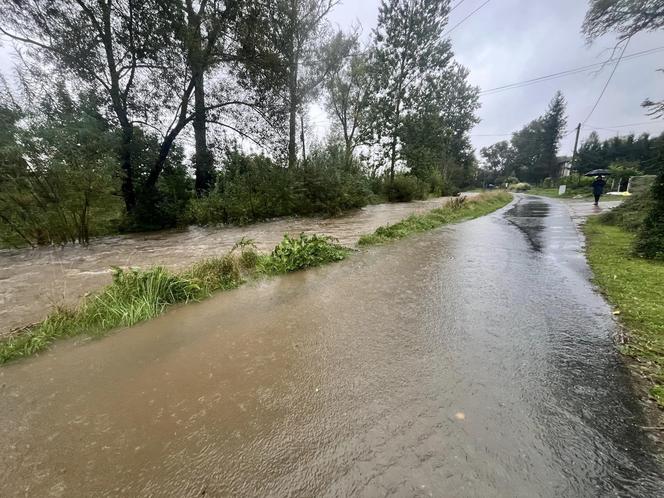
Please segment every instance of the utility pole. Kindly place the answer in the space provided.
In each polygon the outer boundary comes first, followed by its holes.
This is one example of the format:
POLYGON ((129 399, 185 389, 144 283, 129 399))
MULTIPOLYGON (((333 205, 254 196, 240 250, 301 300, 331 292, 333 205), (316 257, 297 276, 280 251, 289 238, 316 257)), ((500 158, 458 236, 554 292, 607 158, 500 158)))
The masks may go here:
MULTIPOLYGON (((574 171, 576 162, 579 137, 582 124, 580 123, 579 123, 576 129, 576 136, 575 141, 571 166, 571 171, 574 171)), ((581 174, 577 173, 578 180, 577 181, 577 186, 580 185, 580 175, 581 174)))
POLYGON ((573 153, 572 162, 572 169, 574 169, 575 164, 576 160, 578 143, 579 139, 580 131, 582 125, 579 123, 576 129, 576 135, 573 153))

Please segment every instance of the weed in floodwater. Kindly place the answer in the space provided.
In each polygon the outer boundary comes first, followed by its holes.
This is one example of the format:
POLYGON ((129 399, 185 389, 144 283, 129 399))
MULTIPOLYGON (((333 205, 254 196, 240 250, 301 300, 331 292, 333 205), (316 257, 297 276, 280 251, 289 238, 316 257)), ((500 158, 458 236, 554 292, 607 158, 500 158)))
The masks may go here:
POLYGON ((484 194, 471 198, 461 197, 450 200, 446 205, 423 214, 415 214, 395 224, 380 227, 372 234, 362 236, 358 242, 360 246, 374 245, 397 239, 401 239, 415 233, 419 233, 434 229, 446 224, 472 219, 489 213, 506 205, 512 200, 512 196, 505 192, 496 192, 494 193, 484 194))
POLYGON ((204 297, 218 290, 227 290, 236 288, 243 283, 240 266, 238 259, 231 254, 222 257, 206 259, 193 265, 191 269, 184 274, 187 278, 201 286, 202 293, 201 297, 204 297))
POLYGON ((261 257, 258 263, 259 271, 264 274, 271 275, 281 274, 300 270, 342 260, 347 257, 349 249, 338 244, 335 239, 327 236, 301 234, 295 239, 286 234, 282 241, 278 244, 270 255, 261 257))

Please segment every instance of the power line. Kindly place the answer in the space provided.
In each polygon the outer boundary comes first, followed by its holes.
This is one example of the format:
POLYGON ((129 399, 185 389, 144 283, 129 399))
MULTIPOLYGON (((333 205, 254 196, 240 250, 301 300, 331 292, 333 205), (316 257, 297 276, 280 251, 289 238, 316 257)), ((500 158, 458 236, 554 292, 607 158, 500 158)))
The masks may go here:
POLYGON ((625 124, 615 125, 608 125, 604 127, 600 127, 591 125, 583 125, 584 127, 598 129, 603 129, 607 130, 616 129, 626 128, 636 126, 656 124, 659 123, 664 124, 664 121, 659 121, 653 120, 651 121, 625 124))
MULTIPOLYGON (((481 91, 480 95, 486 95, 523 87, 553 79, 588 71, 588 70, 603 66, 609 63, 620 60, 618 58, 610 58, 608 60, 559 72, 513 83, 481 91)), ((622 61, 630 60, 659 52, 664 51, 664 46, 660 46, 655 48, 638 52, 623 56, 622 61)))
POLYGON ((462 4, 463 4, 465 0, 459 0, 456 4, 451 7, 448 13, 451 13, 453 11, 462 4))
POLYGON ((588 115, 585 120, 583 120, 582 124, 585 124, 592 115, 597 108, 617 69, 623 57, 629 43, 630 39, 627 38, 626 42, 621 52, 621 54, 616 63, 609 77, 592 109, 588 115))
MULTIPOLYGON (((485 2, 478 7, 465 17, 459 22, 446 32, 443 36, 447 36, 448 35, 462 24, 491 1, 492 0, 486 0, 485 2)), ((458 6, 461 2, 459 2, 458 6)))

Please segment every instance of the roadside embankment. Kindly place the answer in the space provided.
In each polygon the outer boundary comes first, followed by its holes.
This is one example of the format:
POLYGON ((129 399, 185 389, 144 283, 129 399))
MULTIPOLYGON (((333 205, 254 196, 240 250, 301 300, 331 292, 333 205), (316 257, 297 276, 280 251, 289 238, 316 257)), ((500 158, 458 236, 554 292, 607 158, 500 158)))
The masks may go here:
POLYGON ((615 308, 615 312, 625 327, 624 344, 621 345, 621 351, 635 360, 633 371, 647 382, 650 396, 664 409, 664 262, 652 261, 633 255, 633 246, 635 235, 621 226, 607 224, 600 217, 590 217, 584 228, 587 240, 587 250, 588 260, 594 273, 594 281, 615 308))

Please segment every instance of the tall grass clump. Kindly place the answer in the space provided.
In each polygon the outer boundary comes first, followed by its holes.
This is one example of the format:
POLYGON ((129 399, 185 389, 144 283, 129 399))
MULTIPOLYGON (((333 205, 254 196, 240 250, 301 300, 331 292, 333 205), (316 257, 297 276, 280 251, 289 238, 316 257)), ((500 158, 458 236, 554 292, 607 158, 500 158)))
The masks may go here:
POLYGON ((274 275, 297 271, 345 259, 350 250, 340 245, 331 237, 319 235, 309 235, 302 233, 296 238, 285 235, 282 241, 278 244, 270 255, 262 257, 259 262, 259 267, 261 272, 268 275, 274 275))
POLYGON ((31 355, 46 348, 57 339, 83 334, 97 335, 115 328, 131 326, 162 314, 168 306, 202 299, 215 291, 237 287, 242 281, 237 262, 231 255, 220 258, 213 258, 194 265, 190 270, 181 274, 173 273, 159 266, 145 270, 114 268, 112 283, 99 293, 86 298, 79 307, 73 310, 60 309, 38 324, 0 342, 0 363, 31 355))
POLYGON ((392 240, 401 239, 413 234, 431 230, 447 224, 472 219, 492 212, 508 204, 512 199, 511 194, 504 192, 484 194, 471 198, 461 197, 450 200, 446 205, 423 214, 415 214, 395 224, 379 227, 373 234, 363 235, 357 244, 364 246, 379 244, 392 240))

